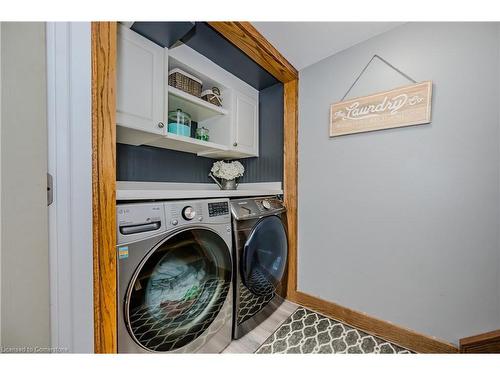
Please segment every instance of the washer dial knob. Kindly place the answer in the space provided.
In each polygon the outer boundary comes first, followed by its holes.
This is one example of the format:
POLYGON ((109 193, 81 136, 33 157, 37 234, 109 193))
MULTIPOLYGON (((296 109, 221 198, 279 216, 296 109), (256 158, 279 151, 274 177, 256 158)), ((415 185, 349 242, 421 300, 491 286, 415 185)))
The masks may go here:
POLYGON ((267 200, 263 200, 262 202, 262 206, 267 210, 271 209, 271 203, 267 200))
POLYGON ((191 220, 195 218, 196 214, 196 213, 195 209, 191 206, 185 206, 182 211, 182 215, 185 220, 191 220))

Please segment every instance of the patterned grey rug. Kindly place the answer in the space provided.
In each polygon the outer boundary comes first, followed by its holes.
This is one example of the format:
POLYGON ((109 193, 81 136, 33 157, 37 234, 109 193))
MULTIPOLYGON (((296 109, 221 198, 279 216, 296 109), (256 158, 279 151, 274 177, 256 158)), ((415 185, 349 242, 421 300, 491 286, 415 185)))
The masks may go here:
POLYGON ((412 352, 399 346, 319 314, 304 308, 300 307, 257 349, 256 353, 261 354, 296 353, 360 353, 370 353, 407 354, 412 352))

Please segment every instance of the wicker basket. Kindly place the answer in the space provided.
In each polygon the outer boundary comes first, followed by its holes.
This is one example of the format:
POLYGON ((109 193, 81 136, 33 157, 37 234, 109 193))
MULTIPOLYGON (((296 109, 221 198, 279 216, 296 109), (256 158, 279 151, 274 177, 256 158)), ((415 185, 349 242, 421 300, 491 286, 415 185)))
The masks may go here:
POLYGON ((222 106, 222 99, 220 95, 218 95, 214 94, 213 90, 206 90, 201 93, 201 98, 206 101, 217 106, 222 106))
POLYGON ((168 82, 169 85, 197 97, 201 97, 202 81, 195 77, 187 73, 180 69, 177 68, 169 71, 168 82))

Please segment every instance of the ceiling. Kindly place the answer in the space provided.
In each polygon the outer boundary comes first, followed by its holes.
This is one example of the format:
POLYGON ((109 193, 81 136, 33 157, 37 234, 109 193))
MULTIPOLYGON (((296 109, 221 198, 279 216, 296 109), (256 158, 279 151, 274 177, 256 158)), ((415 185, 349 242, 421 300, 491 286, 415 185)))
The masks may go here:
POLYGON ((273 46, 284 55, 291 64, 298 70, 302 69, 336 53, 377 35, 385 32, 402 24, 402 22, 252 22, 259 32, 270 41, 273 46))

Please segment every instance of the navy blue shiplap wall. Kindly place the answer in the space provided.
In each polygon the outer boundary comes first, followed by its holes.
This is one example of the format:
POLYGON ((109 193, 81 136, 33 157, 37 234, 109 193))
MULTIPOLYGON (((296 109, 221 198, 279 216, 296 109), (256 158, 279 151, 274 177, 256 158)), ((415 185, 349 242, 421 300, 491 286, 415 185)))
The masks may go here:
POLYGON ((240 160, 245 167, 245 174, 240 182, 271 182, 282 181, 283 177, 283 105, 283 85, 280 83, 260 91, 259 96, 259 158, 249 158, 240 160))
MULTIPOLYGON (((117 181, 142 181, 204 183, 212 182, 208 175, 214 159, 199 157, 193 154, 147 146, 133 146, 122 144, 117 144, 117 181)), ((240 160, 245 167, 245 174, 239 182, 271 182, 282 181, 283 171, 283 85, 279 83, 260 91, 259 98, 259 140, 260 156, 256 158, 248 158, 240 160)))

